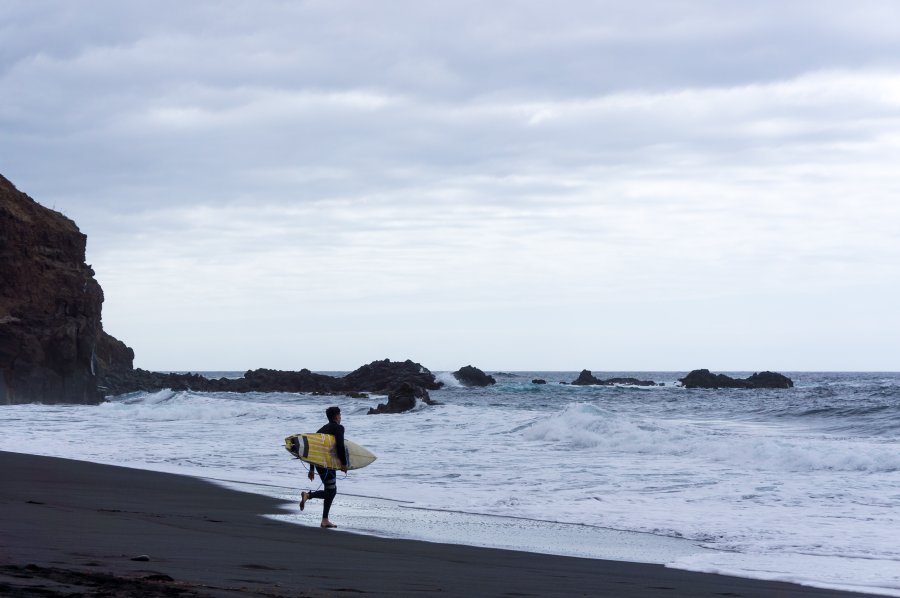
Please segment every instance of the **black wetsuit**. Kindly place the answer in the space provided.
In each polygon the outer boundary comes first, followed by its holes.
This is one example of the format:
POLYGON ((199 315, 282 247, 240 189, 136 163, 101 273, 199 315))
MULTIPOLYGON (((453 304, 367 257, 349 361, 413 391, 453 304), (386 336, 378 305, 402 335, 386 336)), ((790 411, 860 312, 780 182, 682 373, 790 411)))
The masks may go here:
MULTIPOLYGON (((320 490, 309 493, 309 498, 319 498, 324 499, 323 514, 322 519, 328 519, 330 508, 337 492, 336 487, 336 470, 330 469, 316 465, 315 468, 324 486, 324 490, 320 490)), ((335 436, 335 449, 338 457, 343 465, 347 465, 346 449, 344 443, 344 426, 330 421, 319 429, 317 433, 329 434, 335 436)))

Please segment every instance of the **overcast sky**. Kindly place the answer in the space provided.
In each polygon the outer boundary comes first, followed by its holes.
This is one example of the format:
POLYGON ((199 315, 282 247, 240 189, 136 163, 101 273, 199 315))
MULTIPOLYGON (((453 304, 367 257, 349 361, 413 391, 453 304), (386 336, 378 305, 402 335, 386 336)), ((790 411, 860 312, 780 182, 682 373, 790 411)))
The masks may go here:
POLYGON ((104 327, 136 350, 136 366, 160 370, 351 369, 375 359, 413 359, 436 371, 472 364, 487 370, 873 370, 900 370, 900 1, 880 1, 460 1, 82 1, 0 0, 0 173, 41 203, 73 218, 88 238, 88 257, 105 292, 104 327))

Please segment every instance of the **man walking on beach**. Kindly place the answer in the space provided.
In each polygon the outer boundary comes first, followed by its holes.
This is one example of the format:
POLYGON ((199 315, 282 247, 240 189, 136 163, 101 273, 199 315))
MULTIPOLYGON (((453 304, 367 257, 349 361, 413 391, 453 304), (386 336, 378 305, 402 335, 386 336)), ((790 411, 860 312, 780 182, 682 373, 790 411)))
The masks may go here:
MULTIPOLYGON (((317 472, 325 489, 312 492, 301 491, 300 510, 304 510, 305 504, 309 499, 318 498, 324 499, 323 514, 320 528, 333 528, 338 527, 330 521, 328 517, 331 505, 336 495, 336 470, 310 464, 310 469, 308 475, 310 481, 314 481, 314 471, 317 472)), ((341 424, 341 413, 339 407, 332 406, 325 410, 328 423, 319 429, 317 433, 329 434, 335 437, 335 442, 334 446, 338 457, 341 463, 341 471, 347 473, 347 459, 344 441, 344 428, 341 424)))

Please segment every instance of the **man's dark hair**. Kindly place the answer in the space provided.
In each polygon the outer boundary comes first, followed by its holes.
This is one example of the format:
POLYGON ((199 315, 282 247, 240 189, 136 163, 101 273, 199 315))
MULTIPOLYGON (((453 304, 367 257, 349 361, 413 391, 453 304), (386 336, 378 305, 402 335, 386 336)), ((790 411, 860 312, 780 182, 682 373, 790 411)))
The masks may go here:
POLYGON ((329 421, 334 421, 337 415, 341 414, 340 408, 336 406, 332 406, 327 408, 325 412, 326 416, 329 421))

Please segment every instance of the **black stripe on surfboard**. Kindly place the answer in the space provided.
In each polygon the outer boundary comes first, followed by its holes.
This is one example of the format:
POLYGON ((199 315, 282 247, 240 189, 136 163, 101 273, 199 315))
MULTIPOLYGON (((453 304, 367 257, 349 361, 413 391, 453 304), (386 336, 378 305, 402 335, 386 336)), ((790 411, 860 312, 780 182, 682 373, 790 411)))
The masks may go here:
POLYGON ((302 436, 303 442, 303 451, 302 455, 304 459, 305 458, 308 457, 309 449, 309 444, 308 440, 306 436, 302 436))

